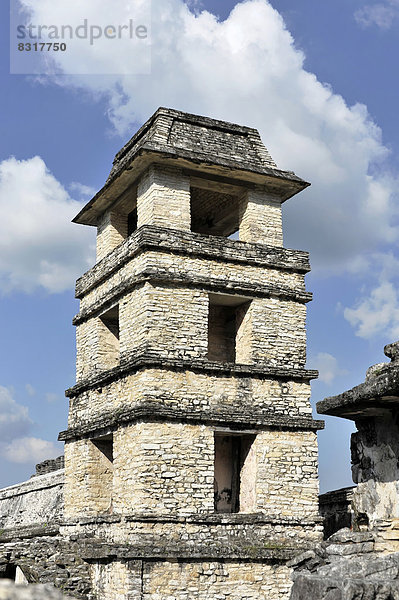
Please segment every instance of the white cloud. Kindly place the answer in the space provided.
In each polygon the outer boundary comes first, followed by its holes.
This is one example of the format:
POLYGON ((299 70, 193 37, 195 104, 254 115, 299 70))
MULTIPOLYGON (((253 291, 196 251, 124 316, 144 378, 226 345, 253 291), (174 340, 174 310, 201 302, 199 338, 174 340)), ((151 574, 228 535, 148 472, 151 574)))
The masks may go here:
POLYGON ((32 422, 28 413, 28 408, 17 403, 13 397, 12 391, 3 386, 0 386, 0 442, 6 442, 12 440, 13 438, 24 434, 30 429, 32 422))
MULTIPOLYGON (((153 0, 152 51, 152 76, 66 77, 52 80, 60 85, 81 88, 92 93, 94 99, 102 97, 108 101, 108 114, 115 131, 127 138, 160 105, 172 107, 257 127, 266 145, 281 167, 291 169, 312 182, 312 188, 287 203, 285 210, 286 245, 311 250, 313 267, 333 270, 356 269, 361 257, 377 250, 381 244, 398 240, 398 229, 393 225, 395 181, 381 169, 388 152, 381 140, 381 131, 372 121, 364 105, 348 106, 343 98, 304 69, 304 54, 298 50, 279 13, 265 0, 250 0, 237 4, 227 20, 220 22, 209 12, 194 14, 182 0, 153 0)), ((80 2, 23 0, 32 9, 32 23, 56 21, 68 9, 68 22, 79 24, 82 12, 80 2)), ((122 61, 126 73, 132 58, 128 51, 121 54, 117 45, 113 45, 104 59, 104 67, 111 61, 122 61)), ((113 0, 112 5, 113 20, 122 20, 126 15, 126 0, 113 0)), ((98 0, 85 0, 85 12, 90 16, 98 7, 98 0)), ((89 54, 83 59, 97 71, 101 53, 94 57, 89 54)), ((63 58, 70 61, 68 70, 73 72, 73 61, 80 60, 71 52, 63 58)))
POLYGON ((382 252, 373 254, 367 257, 362 264, 359 262, 357 275, 362 275, 363 284, 360 290, 359 297, 352 307, 347 307, 343 309, 344 318, 354 327, 357 336, 367 339, 377 336, 390 340, 399 338, 399 281, 398 275, 399 271, 399 258, 391 251, 386 253, 382 252))
POLYGON ((72 192, 76 192, 80 197, 85 199, 86 200, 90 197, 94 196, 97 190, 96 189, 78 182, 73 182, 68 186, 71 191, 72 192))
POLYGON ((25 385, 26 392, 27 392, 29 396, 34 396, 36 392, 34 387, 30 384, 29 383, 25 385))
POLYGON ((58 395, 54 393, 48 392, 50 393, 46 393, 45 396, 47 402, 52 403, 56 402, 58 399, 58 395))
POLYGON ((18 160, 12 157, 0 163, 0 208, 2 217, 0 221, 0 290, 4 293, 14 290, 29 292, 41 287, 50 292, 62 291, 73 285, 76 277, 93 264, 94 254, 90 236, 85 228, 70 224, 71 220, 81 208, 81 203, 72 199, 64 188, 48 170, 44 162, 38 155, 28 160, 18 160))
POLYGON ((309 363, 311 367, 317 369, 319 372, 319 380, 330 385, 336 377, 346 374, 348 372, 345 370, 340 368, 337 359, 332 355, 328 353, 324 352, 319 352, 316 356, 309 358, 309 363))
MULTIPOLYGON (((54 443, 37 438, 27 436, 34 424, 29 415, 28 408, 16 402, 10 389, 0 385, 0 456, 4 459, 16 463, 22 463, 39 462, 48 458, 53 458, 61 454, 62 450, 54 443)), ((30 388, 34 391, 31 385, 27 384, 27 392, 30 388)))
POLYGON ((25 437, 16 439, 5 445, 0 450, 0 452, 5 459, 14 463, 21 463, 40 462, 44 460, 58 457, 61 453, 60 448, 51 442, 33 437, 25 437))
POLYGON ((394 285, 391 281, 382 281, 365 297, 358 302, 354 308, 346 308, 344 311, 344 316, 355 329, 357 336, 368 339, 378 335, 386 335, 389 340, 399 339, 399 302, 398 287, 394 285))
POLYGON ((368 27, 374 25, 385 31, 390 28, 395 20, 399 15, 399 0, 386 0, 388 1, 370 4, 363 7, 355 12, 355 19, 362 27, 368 27))

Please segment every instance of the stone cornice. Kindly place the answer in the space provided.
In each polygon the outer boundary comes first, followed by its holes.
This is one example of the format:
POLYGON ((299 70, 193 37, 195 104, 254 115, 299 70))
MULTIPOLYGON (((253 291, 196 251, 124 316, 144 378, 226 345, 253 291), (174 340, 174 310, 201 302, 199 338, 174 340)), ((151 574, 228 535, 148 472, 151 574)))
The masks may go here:
POLYGON ((153 513, 153 512, 129 514, 105 513, 89 516, 81 516, 77 518, 65 518, 60 525, 65 527, 78 525, 85 526, 119 523, 131 523, 135 522, 140 523, 199 524, 210 526, 216 526, 245 525, 249 526, 258 525, 280 525, 294 527, 306 527, 323 523, 323 517, 316 515, 312 518, 300 518, 289 516, 284 517, 280 515, 259 512, 257 513, 193 513, 183 515, 179 515, 171 513, 153 513))
POLYGON ((221 377, 253 378, 262 379, 275 379, 288 381, 297 380, 307 382, 318 377, 318 371, 299 368, 270 366, 264 363, 253 365, 248 365, 232 363, 221 363, 198 359, 172 359, 147 350, 140 353, 138 351, 131 357, 125 358, 121 365, 97 374, 78 383, 74 386, 66 390, 65 395, 69 398, 73 398, 90 389, 96 389, 143 369, 152 369, 167 370, 176 372, 187 371, 221 377))
POLYGON ((307 252, 263 245, 246 243, 215 236, 207 236, 195 233, 145 225, 140 228, 85 274, 76 281, 76 297, 81 298, 91 290, 99 285, 130 260, 143 251, 150 250, 168 254, 176 254, 231 263, 236 263, 301 273, 306 273, 310 271, 309 256, 307 252))
POLYGON ((292 547, 279 545, 271 540, 268 545, 267 539, 250 543, 232 545, 227 547, 225 541, 219 544, 215 541, 212 545, 196 545, 194 549, 192 545, 183 543, 163 544, 140 545, 126 544, 127 545, 108 543, 98 540, 90 540, 83 542, 82 555, 83 560, 97 562, 101 560, 112 558, 127 559, 155 559, 159 560, 182 559, 186 561, 221 560, 241 560, 251 562, 279 562, 283 563, 289 560, 310 544, 304 544, 292 547))
POLYGON ((84 438, 100 436, 141 420, 156 422, 184 422, 192 424, 204 424, 218 426, 229 427, 237 431, 250 429, 255 431, 265 429, 275 428, 279 430, 295 430, 316 431, 324 428, 324 422, 315 420, 311 417, 291 417, 274 414, 270 408, 264 410, 251 408, 234 409, 228 406, 204 410, 199 409, 171 408, 164 405, 160 402, 143 402, 138 405, 130 408, 115 409, 104 413, 96 419, 92 419, 88 422, 84 422, 59 434, 59 441, 67 441, 84 438))
POLYGON ((228 279, 224 280, 210 277, 195 277, 182 274, 171 274, 166 270, 162 269, 148 268, 134 278, 114 287, 105 297, 91 305, 89 309, 80 312, 73 320, 73 324, 77 325, 93 317, 101 314, 128 293, 148 282, 154 285, 169 287, 179 287, 203 290, 210 293, 218 293, 238 295, 242 296, 267 298, 274 297, 285 300, 289 300, 300 303, 306 303, 312 300, 312 293, 298 292, 286 287, 268 284, 258 285, 228 279))
POLYGON ((54 522, 50 524, 42 523, 30 524, 30 525, 0 530, 0 545, 4 543, 14 542, 19 540, 37 538, 58 536, 60 527, 58 523, 54 522))

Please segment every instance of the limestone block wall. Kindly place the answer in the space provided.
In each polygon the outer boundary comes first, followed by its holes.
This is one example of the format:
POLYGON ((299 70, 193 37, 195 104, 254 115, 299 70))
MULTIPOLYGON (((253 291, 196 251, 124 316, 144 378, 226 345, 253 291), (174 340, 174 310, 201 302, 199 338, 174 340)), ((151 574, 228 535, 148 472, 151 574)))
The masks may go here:
POLYGON ((64 469, 43 475, 40 475, 22 483, 5 488, 0 491, 0 529, 5 529, 42 523, 51 524, 62 519, 63 503, 64 469))
POLYGON ((146 512, 184 514, 184 513, 213 511, 213 432, 205 426, 195 426, 184 424, 140 423, 117 431, 114 436, 114 508, 117 513, 146 512))
POLYGON ((315 432, 265 431, 260 434, 257 439, 258 449, 258 468, 256 486, 258 508, 265 512, 282 516, 315 517, 318 513, 318 463, 317 440, 315 432))
POLYGON ((264 187, 258 186, 255 189, 246 191, 243 196, 240 203, 240 216, 239 237, 240 241, 277 246, 283 246, 281 199, 273 196, 264 187))
POLYGON ((149 350, 171 358, 206 358, 207 348, 208 297, 205 292, 189 289, 167 287, 148 283, 139 289, 124 297, 120 304, 120 326, 121 336, 120 341, 121 361, 124 355, 129 356, 138 349, 145 348, 149 350))
MULTIPOLYGON (((219 288, 230 288, 233 282, 238 286, 253 286, 256 290, 262 286, 273 286, 275 290, 281 288, 293 294, 302 294, 305 290, 304 274, 287 270, 267 267, 263 264, 251 265, 190 256, 178 255, 172 255, 168 252, 163 252, 161 246, 158 251, 146 250, 138 256, 120 264, 119 268, 111 272, 111 267, 118 262, 119 254, 113 255, 113 259, 108 267, 109 277, 99 279, 98 285, 90 289, 82 296, 80 310, 84 313, 95 307, 113 294, 120 291, 122 287, 130 285, 144 274, 153 273, 168 280, 172 275, 176 283, 180 281, 198 282, 198 286, 205 283, 219 284, 219 288)), ((86 276, 89 278, 90 270, 86 276)))
POLYGON ((79 324, 76 329, 76 379, 79 381, 111 368, 118 365, 120 361, 120 344, 114 333, 111 332, 100 316, 95 316, 90 319, 79 324))
POLYGON ((112 464, 107 456, 89 439, 83 439, 75 442, 65 444, 65 485, 64 492, 65 516, 77 514, 89 514, 112 511, 112 487, 113 473, 112 464))
MULTIPOLYGON (((146 422, 119 428, 113 435, 113 464, 106 460, 91 440, 81 440, 66 446, 68 477, 65 489, 65 512, 68 517, 81 513, 114 512, 118 514, 142 513, 171 514, 214 513, 215 450, 214 445, 215 429, 204 425, 191 425, 183 423, 150 423, 146 422)), ((317 449, 315 433, 265 430, 253 435, 253 456, 241 470, 241 488, 251 490, 251 498, 245 498, 239 510, 297 518, 314 518, 318 512, 317 449), (246 499, 251 502, 246 506, 246 499)))
POLYGON ((249 556, 260 559, 271 550, 282 549, 291 550, 296 553, 301 549, 307 548, 320 540, 321 526, 312 519, 263 515, 259 513, 223 513, 193 513, 185 515, 156 515, 149 513, 133 513, 121 517, 113 515, 118 522, 108 527, 108 534, 104 524, 89 525, 67 528, 75 533, 83 530, 100 539, 111 539, 115 543, 127 543, 133 546, 136 552, 146 554, 150 548, 152 556, 182 556, 186 555, 198 557, 203 556, 224 556, 229 559, 233 555, 249 556), (170 539, 174 540, 174 547, 170 546, 170 539))
POLYGON ((119 600, 129 594, 129 600, 142 600, 142 561, 114 560, 116 561, 105 563, 94 563, 91 567, 91 578, 93 586, 93 597, 106 600, 119 600))
POLYGON ((99 262, 123 241, 127 236, 128 228, 127 215, 113 211, 107 211, 101 218, 97 230, 97 242, 96 261, 99 262))
POLYGON ((190 206, 190 182, 189 177, 183 175, 181 170, 154 164, 148 170, 138 183, 137 199, 138 227, 147 224, 185 230, 190 230, 191 225, 190 206))
MULTIPOLYGON (((53 531, 51 535, 47 533, 50 528, 43 527, 41 531, 33 530, 28 527, 23 530, 19 529, 13 530, 14 537, 8 537, 7 542, 0 545, 0 582, 18 567, 29 584, 49 584, 50 588, 46 588, 46 592, 42 594, 42 585, 19 586, 16 588, 20 593, 14 596, 13 592, 9 589, 5 591, 5 595, 0 595, 1 600, 22 600, 57 599, 62 597, 51 593, 54 585, 63 591, 62 598, 87 600, 91 588, 90 581, 89 565, 81 559, 82 547, 78 542, 64 539, 53 531)), ((2 537, 10 533, 6 530, 2 537)))
POLYGON ((312 413, 310 402, 310 384, 299 381, 280 381, 266 378, 246 377, 232 377, 228 374, 222 375, 203 373, 187 370, 176 371, 168 369, 149 368, 109 383, 105 383, 100 389, 89 389, 70 399, 69 427, 89 427, 103 421, 108 422, 113 415, 120 416, 123 412, 146 406, 150 411, 159 412, 161 406, 168 411, 173 410, 182 414, 187 412, 209 418, 218 414, 228 418, 234 416, 249 420, 255 416, 263 416, 287 418, 310 418, 312 413))
POLYGON ((253 299, 249 308, 252 315, 252 362, 263 362, 274 365, 283 364, 296 368, 305 366, 306 360, 306 330, 305 326, 306 316, 306 306, 296 302, 273 298, 253 299))
POLYGON ((127 581, 130 589, 129 598, 132 600, 165 600, 171 598, 175 600, 214 600, 288 600, 291 587, 290 571, 285 565, 238 561, 220 562, 214 560, 200 561, 125 561, 114 561, 100 570, 96 564, 92 568, 95 594, 103 600, 119 600, 121 591, 126 589, 127 581))
MULTIPOLYGON (((216 311, 223 312, 219 306, 209 308, 209 294, 203 290, 146 283, 125 296, 119 301, 119 340, 116 344, 110 343, 108 338, 112 336, 99 315, 77 324, 77 377, 78 381, 122 363, 136 353, 144 350, 154 352, 166 358, 221 360, 246 364, 265 364, 271 366, 285 365, 295 368, 303 368, 306 361, 306 308, 304 304, 279 298, 253 298, 240 308, 241 313, 232 315, 234 322, 230 340, 225 340, 231 347, 231 353, 224 347, 218 352, 207 353, 217 337, 216 311)), ((224 345, 219 341, 216 346, 224 345)))

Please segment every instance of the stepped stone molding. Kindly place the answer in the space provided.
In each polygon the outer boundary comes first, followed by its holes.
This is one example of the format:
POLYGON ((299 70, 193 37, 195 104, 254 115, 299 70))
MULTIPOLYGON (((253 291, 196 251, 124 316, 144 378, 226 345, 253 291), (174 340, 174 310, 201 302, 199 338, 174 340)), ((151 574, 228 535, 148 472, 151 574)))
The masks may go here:
POLYGON ((73 427, 59 434, 59 441, 67 441, 84 437, 96 437, 104 434, 103 430, 108 433, 118 428, 144 419, 153 422, 161 421, 187 423, 199 423, 211 425, 240 426, 244 429, 249 428, 257 429, 268 428, 274 428, 286 430, 320 430, 324 428, 324 422, 319 420, 284 417, 252 411, 245 413, 229 409, 211 412, 198 410, 194 411, 166 409, 162 404, 152 403, 153 404, 142 405, 130 410, 116 410, 102 416, 101 420, 95 422, 91 421, 86 424, 82 423, 79 427, 73 427))
POLYGON ((314 370, 272 367, 264 364, 256 365, 244 365, 212 362, 199 360, 175 360, 152 355, 148 352, 135 356, 121 365, 87 379, 66 390, 65 395, 69 398, 75 397, 87 390, 103 386, 109 383, 120 379, 129 374, 144 368, 155 368, 160 370, 185 371, 189 370, 195 373, 204 373, 222 377, 229 376, 240 378, 274 378, 288 381, 290 380, 309 381, 318 377, 318 371, 314 370))
POLYGON ((220 279, 193 277, 168 273, 166 270, 156 269, 144 271, 132 281, 127 281, 113 289, 112 293, 108 294, 106 298, 93 304, 90 309, 80 312, 73 320, 73 324, 77 325, 105 311, 119 300, 123 296, 147 283, 155 284, 173 288, 197 289, 215 293, 265 298, 276 298, 290 300, 300 303, 306 303, 312 301, 312 293, 306 292, 298 292, 282 286, 270 285, 257 286, 249 284, 245 285, 242 281, 233 281, 227 280, 223 283, 220 279))
POLYGON ((224 238, 152 226, 143 225, 85 274, 77 280, 75 292, 78 299, 100 284, 131 259, 141 252, 149 250, 176 255, 193 256, 200 258, 210 258, 227 263, 237 263, 247 265, 255 265, 261 267, 271 267, 275 269, 305 273, 310 272, 309 257, 308 252, 258 244, 252 244, 224 238))

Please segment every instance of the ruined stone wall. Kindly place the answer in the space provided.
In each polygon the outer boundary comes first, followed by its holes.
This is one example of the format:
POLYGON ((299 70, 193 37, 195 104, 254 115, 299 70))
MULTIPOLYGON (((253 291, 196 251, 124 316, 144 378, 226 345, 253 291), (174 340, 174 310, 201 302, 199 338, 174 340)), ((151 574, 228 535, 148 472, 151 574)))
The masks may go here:
POLYGON ((354 487, 348 487, 324 493, 319 496, 319 510, 324 522, 324 537, 327 538, 336 532, 343 528, 353 528, 354 515, 352 506, 354 487))
POLYGON ((354 532, 347 529, 342 529, 320 544, 316 545, 312 550, 297 556, 289 564, 294 568, 293 577, 294 583, 290 600, 395 600, 399 595, 399 553, 382 554, 378 542, 378 532, 354 532))
MULTIPOLYGON (((22 528, 10 529, 3 531, 0 537, 0 578, 8 576, 16 567, 20 568, 26 580, 31 584, 52 584, 67 594, 79 599, 85 600, 91 589, 89 567, 81 558, 82 548, 80 544, 75 541, 62 539, 57 533, 57 529, 49 526, 38 529, 33 529, 28 527, 22 528)), ((7 600, 14 596, 6 596, 7 600)))
POLYGON ((353 505, 355 513, 355 519, 367 518, 371 527, 379 520, 399 518, 399 430, 396 416, 387 411, 387 416, 365 418, 356 422, 358 432, 354 433, 351 438, 352 472, 354 482, 358 484, 353 493, 353 505))
POLYGON ((62 518, 63 504, 63 496, 64 470, 60 470, 37 476, 20 484, 8 487, 0 490, 0 529, 4 529, 41 523, 52 524, 62 518))

